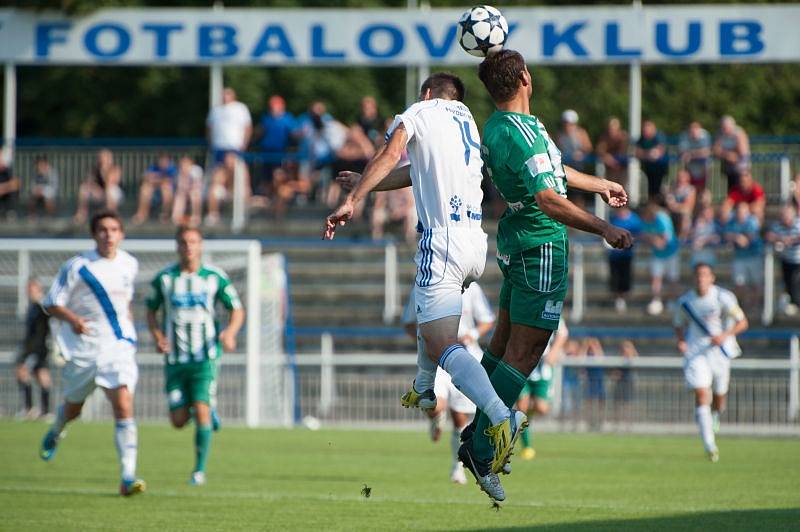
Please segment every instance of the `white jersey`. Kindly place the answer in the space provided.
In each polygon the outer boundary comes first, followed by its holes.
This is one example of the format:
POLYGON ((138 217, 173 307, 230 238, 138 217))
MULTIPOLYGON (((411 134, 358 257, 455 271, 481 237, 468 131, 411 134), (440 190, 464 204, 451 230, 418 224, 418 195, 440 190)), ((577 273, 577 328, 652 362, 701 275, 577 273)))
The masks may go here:
POLYGON ((224 150, 241 150, 245 148, 244 144, 246 128, 252 125, 251 115, 246 105, 237 101, 213 107, 210 111, 206 122, 211 134, 211 145, 213 149, 224 150))
MULTIPOLYGON (((482 357, 482 351, 478 342, 477 325, 483 323, 495 322, 495 317, 487 298, 478 283, 472 282, 462 295, 462 311, 457 334, 459 338, 468 334, 475 339, 464 346, 479 361, 482 357)), ((416 324, 415 300, 414 290, 412 290, 403 314, 403 324, 416 324)))
POLYGON ((685 357, 690 358, 702 354, 708 354, 713 350, 719 351, 728 358, 736 358, 742 353, 734 337, 728 337, 721 347, 712 346, 711 337, 719 334, 730 328, 733 324, 745 318, 744 314, 734 294, 726 289, 713 285, 705 296, 700 297, 695 290, 691 290, 679 298, 675 312, 674 325, 685 329, 685 337, 688 347, 685 357))
POLYGON ((96 359, 103 355, 111 355, 122 352, 131 353, 136 347, 136 333, 130 312, 130 306, 134 291, 134 280, 138 271, 138 261, 127 252, 119 250, 114 260, 103 258, 95 251, 85 252, 70 259, 61 268, 44 302, 44 306, 63 306, 88 322, 89 333, 79 335, 75 333, 69 323, 61 320, 52 320, 54 335, 65 359, 96 359))
POLYGON ((408 135, 407 151, 411 167, 410 173, 419 222, 423 230, 450 226, 470 228, 480 228, 482 215, 481 206, 483 197, 479 132, 469 109, 462 102, 442 99, 433 99, 416 103, 395 118, 387 133, 387 139, 402 122, 408 135))

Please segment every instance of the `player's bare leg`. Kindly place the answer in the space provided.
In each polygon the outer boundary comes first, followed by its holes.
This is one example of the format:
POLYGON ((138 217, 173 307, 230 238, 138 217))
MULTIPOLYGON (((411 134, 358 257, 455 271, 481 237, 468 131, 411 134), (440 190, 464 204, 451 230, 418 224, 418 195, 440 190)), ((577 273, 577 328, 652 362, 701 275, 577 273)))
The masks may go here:
POLYGON ((112 405, 115 421, 115 441, 120 463, 121 474, 120 495, 128 496, 143 492, 145 488, 145 482, 136 478, 136 469, 138 450, 138 430, 133 415, 133 395, 126 385, 111 389, 104 389, 104 393, 112 405))
POLYGON ((710 407, 712 399, 711 390, 706 388, 698 388, 694 390, 695 394, 696 413, 695 418, 706 453, 710 461, 715 462, 719 460, 719 455, 715 440, 713 428, 713 420, 710 407))

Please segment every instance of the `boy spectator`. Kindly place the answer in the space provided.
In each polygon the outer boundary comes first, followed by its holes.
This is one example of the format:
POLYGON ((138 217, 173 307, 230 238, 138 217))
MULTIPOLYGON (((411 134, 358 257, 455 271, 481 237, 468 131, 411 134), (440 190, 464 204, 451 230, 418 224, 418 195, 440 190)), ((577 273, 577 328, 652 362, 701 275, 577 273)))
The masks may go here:
MULTIPOLYGON (((332 167, 334 175, 338 175, 341 171, 348 171, 362 173, 367 164, 376 151, 373 143, 363 131, 360 125, 356 124, 348 129, 343 145, 336 151, 336 158, 332 167)), ((336 181, 332 180, 328 187, 325 200, 328 206, 333 207, 338 206, 341 189, 336 181)))
POLYGON ((309 106, 309 110, 298 119, 299 134, 301 139, 301 149, 300 166, 298 170, 300 180, 310 182, 313 190, 319 184, 326 185, 332 176, 332 166, 335 160, 337 151, 344 145, 347 135, 347 128, 328 113, 325 103, 321 101, 315 101, 309 106))
POLYGON ((286 104, 284 98, 279 95, 274 95, 269 98, 268 105, 268 111, 261 116, 258 134, 262 160, 263 172, 259 179, 255 180, 253 191, 255 195, 270 196, 274 170, 282 166, 292 142, 292 134, 296 127, 295 117, 286 110, 286 104))
POLYGON ((13 173, 12 167, 6 163, 4 158, 0 153, 0 213, 2 213, 8 218, 12 218, 17 215, 15 210, 17 197, 20 187, 20 181, 13 173))
POLYGON ((759 300, 763 281, 762 255, 763 245, 760 235, 760 223, 758 218, 751 212, 749 204, 745 202, 739 202, 736 207, 735 216, 728 221, 724 229, 724 239, 734 247, 733 269, 734 282, 738 298, 749 308, 753 309, 759 300))
MULTIPOLYGON (((610 291, 615 295, 615 308, 618 313, 624 313, 627 307, 626 299, 631 289, 633 280, 633 269, 632 264, 634 256, 633 246, 626 249, 610 249, 608 253, 609 267, 609 283, 610 291)), ((642 221, 637 214, 630 210, 626 205, 612 211, 609 221, 612 225, 626 229, 636 237, 641 231, 642 227, 642 221)))
POLYGON ((596 147, 596 153, 598 158, 605 166, 605 178, 621 184, 627 188, 628 147, 629 138, 628 133, 621 128, 620 120, 613 116, 609 118, 605 132, 599 138, 596 147))
POLYGON ((55 169, 51 166, 46 156, 43 155, 36 158, 35 165, 35 172, 28 205, 29 215, 34 216, 43 205, 46 213, 50 216, 55 215, 56 205, 56 196, 58 188, 58 174, 55 169))
POLYGON ((615 421, 629 426, 633 420, 632 411, 632 404, 635 382, 634 371, 631 367, 632 363, 640 355, 632 341, 626 339, 620 343, 619 354, 624 358, 624 365, 613 370, 613 374, 614 386, 612 395, 615 421))
MULTIPOLYGON (((601 429, 604 422, 605 414, 605 405, 606 395, 604 377, 605 379, 605 369, 600 366, 590 366, 586 367, 587 385, 586 395, 588 407, 588 423, 590 430, 597 430, 601 429)), ((581 349, 581 355, 585 357, 599 359, 604 357, 604 351, 598 338, 592 337, 584 339, 581 349)))
MULTIPOLYGON (((581 382, 579 370, 574 367, 566 365, 563 369, 562 394, 562 405, 561 412, 562 420, 570 419, 576 423, 582 406, 581 382)), ((581 347, 579 342, 573 339, 568 339, 564 347, 564 355, 569 359, 575 359, 581 355, 581 347)))
POLYGON ((800 303, 800 219, 794 206, 786 204, 781 210, 779 222, 774 223, 766 235, 766 239, 773 244, 781 259, 784 285, 786 292, 782 306, 786 315, 793 316, 797 314, 800 303))
POLYGON ((184 155, 179 162, 176 181, 176 188, 171 219, 175 225, 187 225, 194 227, 198 226, 201 221, 203 182, 204 174, 203 169, 188 156, 184 155), (187 221, 185 216, 187 204, 191 210, 191 215, 187 221))
POLYGON ((720 228, 715 216, 715 211, 713 205, 704 205, 700 210, 697 217, 694 222, 690 235, 689 240, 692 252, 691 259, 691 264, 693 268, 698 264, 707 264, 712 266, 716 264, 716 257, 715 248, 720 244, 721 240, 720 228))
POLYGON ((74 219, 75 224, 81 224, 85 222, 88 215, 89 208, 91 203, 100 204, 106 210, 115 212, 124 196, 121 186, 122 172, 120 166, 115 163, 112 152, 107 149, 102 149, 98 153, 96 162, 85 181, 79 187, 78 207, 74 219))
POLYGON ((680 274, 679 251, 679 242, 670 216, 660 208, 654 200, 650 200, 645 207, 643 214, 642 240, 651 247, 652 251, 650 268, 652 300, 646 308, 649 315, 659 315, 663 312, 662 293, 664 276, 672 285, 678 282, 680 274))
POLYGON ((169 155, 162 152, 154 163, 149 166, 143 175, 139 190, 139 201, 137 210, 133 218, 133 223, 138 225, 148 221, 154 192, 159 191, 161 198, 161 209, 160 222, 163 223, 169 220, 172 208, 173 194, 177 172, 177 168, 169 155))
POLYGON ((358 120, 358 124, 363 132, 370 140, 373 144, 382 143, 383 139, 382 131, 384 128, 384 122, 383 118, 379 116, 378 111, 377 103, 374 97, 369 95, 362 97, 360 105, 360 114, 358 120))
MULTIPOLYGON (((561 127, 556 138, 556 144, 562 154, 562 162, 580 171, 594 174, 594 169, 589 167, 589 158, 593 148, 589 135, 583 127, 579 126, 579 116, 577 112, 571 109, 566 109, 561 116, 561 127)), ((583 192, 570 190, 571 199, 582 206, 593 199, 593 195, 583 192)))
POLYGON ((704 190, 706 183, 711 153, 712 141, 711 135, 704 129, 698 121, 694 121, 689 124, 688 129, 681 136, 679 140, 679 151, 682 164, 690 174, 691 182, 698 192, 704 190))
POLYGON ((721 118, 719 132, 713 148, 714 155, 721 161, 722 171, 727 177, 729 191, 735 187, 739 182, 740 177, 744 171, 749 170, 750 164, 750 148, 748 135, 742 128, 737 125, 733 117, 726 115, 721 118))
POLYGON ((681 168, 678 172, 676 181, 665 196, 665 201, 667 208, 673 217, 677 222, 679 239, 683 240, 688 237, 691 229, 693 215, 695 211, 696 201, 696 188, 692 186, 689 172, 681 168))
POLYGON ((668 159, 666 151, 666 136, 658 130, 653 120, 645 120, 642 124, 642 133, 636 144, 635 154, 637 159, 641 162, 641 167, 647 178, 648 184, 648 198, 658 198, 662 192, 662 182, 668 170, 668 159))
POLYGON ((760 222, 763 222, 766 208, 766 197, 762 186, 754 180, 749 169, 743 172, 740 176, 738 184, 731 189, 722 205, 720 215, 723 222, 727 222, 730 217, 731 210, 740 203, 747 203, 750 208, 750 212, 756 216, 760 222))

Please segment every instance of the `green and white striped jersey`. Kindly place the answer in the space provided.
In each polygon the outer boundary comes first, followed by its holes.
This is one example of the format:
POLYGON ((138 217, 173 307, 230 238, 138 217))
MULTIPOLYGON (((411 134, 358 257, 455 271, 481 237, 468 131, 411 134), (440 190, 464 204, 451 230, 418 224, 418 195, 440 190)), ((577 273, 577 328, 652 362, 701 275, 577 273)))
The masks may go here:
POLYGON ((163 308, 162 330, 169 340, 171 350, 166 357, 166 362, 171 365, 212 360, 219 357, 221 350, 218 339, 218 326, 215 307, 218 302, 229 310, 241 308, 241 302, 238 293, 225 272, 218 268, 202 264, 196 272, 182 271, 177 263, 164 269, 156 275, 151 284, 151 291, 145 302, 149 310, 156 311, 163 308))

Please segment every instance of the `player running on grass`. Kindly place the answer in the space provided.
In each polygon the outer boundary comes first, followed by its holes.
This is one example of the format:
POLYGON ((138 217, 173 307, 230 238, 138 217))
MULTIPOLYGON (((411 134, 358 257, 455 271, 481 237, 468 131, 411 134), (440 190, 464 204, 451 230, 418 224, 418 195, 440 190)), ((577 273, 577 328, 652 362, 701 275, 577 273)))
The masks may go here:
POLYGON ((120 494, 126 496, 145 491, 145 482, 136 478, 138 432, 134 418, 133 397, 138 378, 138 368, 135 360, 136 334, 130 307, 134 291, 134 280, 138 271, 138 260, 119 248, 124 236, 122 220, 115 212, 103 211, 93 216, 90 223, 91 234, 96 244, 95 250, 83 253, 68 260, 61 268, 43 304, 47 312, 59 321, 54 324, 54 337, 66 362, 63 372, 64 403, 58 408, 56 418, 43 440, 40 455, 46 462, 53 458, 66 424, 79 416, 85 401, 97 386, 101 387, 112 406, 115 423, 115 441, 121 468, 120 494))
POLYGON ((717 462, 720 457, 714 437, 719 425, 719 414, 724 410, 730 378, 730 360, 742 354, 735 337, 748 329, 748 321, 733 293, 714 284, 715 278, 712 268, 707 264, 701 263, 695 266, 695 289, 688 292, 678 299, 674 320, 679 352, 684 355, 684 373, 688 387, 694 391, 696 408, 695 418, 706 453, 710 461, 717 462))
POLYGON ((212 402, 216 387, 216 363, 223 349, 230 352, 236 348, 236 336, 244 321, 244 312, 237 291, 224 271, 201 262, 203 236, 198 228, 180 227, 175 235, 179 261, 158 273, 151 283, 151 291, 146 301, 148 326, 159 352, 165 355, 165 386, 170 412, 170 420, 174 427, 181 428, 194 416, 195 426, 195 466, 189 481, 193 486, 206 484, 205 469, 209 451, 212 428, 212 402), (220 304, 231 312, 228 327, 218 332, 216 305, 220 304), (156 317, 160 309, 162 320, 156 317))
MULTIPOLYGON (((481 362, 494 388, 507 406, 514 406, 530 374, 537 365, 553 331, 557 330, 568 285, 568 242, 566 225, 600 235, 614 248, 627 248, 633 243, 630 233, 584 211, 566 199, 567 186, 601 194, 612 206, 619 207, 628 201, 625 192, 618 185, 577 172, 562 165, 560 152, 550 138, 544 126, 530 111, 532 80, 522 56, 513 50, 503 50, 486 58, 479 66, 479 75, 497 108, 485 125, 481 150, 487 173, 509 206, 499 222, 497 237, 497 259, 504 278, 501 291, 497 327, 481 362)), ((458 453, 466 467, 492 457, 493 447, 486 434, 491 422, 484 413, 476 414, 476 421, 462 433, 463 444, 458 453)))
POLYGON ((411 389, 401 400, 402 405, 431 409, 436 407, 434 384, 438 364, 450 375, 455 386, 484 412, 491 421, 487 426, 490 450, 478 465, 474 466, 480 487, 496 500, 504 500, 505 496, 497 474, 513 448, 514 437, 526 424, 526 417, 520 412, 514 412, 498 397, 481 365, 458 340, 458 326, 462 311, 462 289, 483 274, 486 260, 487 238, 481 227, 482 180, 479 135, 470 110, 463 104, 464 86, 460 79, 452 74, 438 73, 429 77, 421 86, 421 100, 396 117, 387 134, 387 141, 367 166, 363 176, 338 209, 328 216, 323 238, 332 239, 338 226, 343 225, 351 218, 357 204, 396 168, 404 148, 408 151, 410 169, 396 172, 390 179, 399 178, 400 186, 408 186, 409 172, 422 234, 415 260, 417 265, 415 292, 417 320, 424 347, 419 349, 417 374, 411 389))

